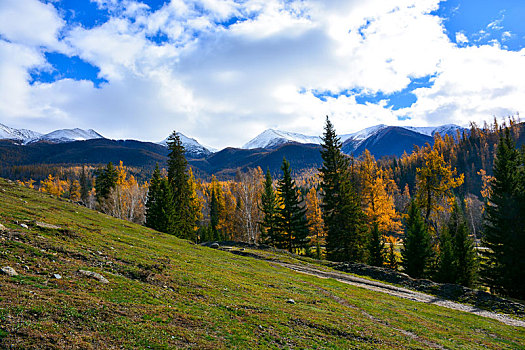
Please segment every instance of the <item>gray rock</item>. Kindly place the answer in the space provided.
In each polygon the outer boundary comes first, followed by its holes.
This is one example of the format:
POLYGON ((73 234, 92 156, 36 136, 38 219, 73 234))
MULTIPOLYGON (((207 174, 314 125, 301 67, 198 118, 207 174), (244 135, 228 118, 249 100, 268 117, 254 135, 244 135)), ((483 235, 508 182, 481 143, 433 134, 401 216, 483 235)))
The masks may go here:
POLYGON ((0 223, 0 232, 7 231, 7 228, 3 225, 0 223))
POLYGON ((295 304, 296 303, 294 299, 289 299, 285 302, 291 304, 295 304))
POLYGON ((26 229, 30 228, 25 224, 23 223, 19 225, 21 226, 21 227, 25 229, 26 229))
POLYGON ((62 276, 59 274, 53 274, 53 277, 56 279, 62 279, 62 276))
POLYGON ((214 249, 218 249, 219 248, 219 244, 216 242, 213 243, 209 246, 214 249))
POLYGON ((6 266, 4 267, 2 267, 1 270, 4 274, 11 276, 17 276, 18 274, 12 267, 6 266))
POLYGON ((104 277, 100 274, 95 272, 83 270, 79 270, 79 274, 80 273, 86 276, 97 280, 101 282, 102 283, 109 283, 109 281, 104 277))
POLYGON ((35 224, 37 227, 47 229, 61 229, 61 227, 54 225, 36 221, 35 224))

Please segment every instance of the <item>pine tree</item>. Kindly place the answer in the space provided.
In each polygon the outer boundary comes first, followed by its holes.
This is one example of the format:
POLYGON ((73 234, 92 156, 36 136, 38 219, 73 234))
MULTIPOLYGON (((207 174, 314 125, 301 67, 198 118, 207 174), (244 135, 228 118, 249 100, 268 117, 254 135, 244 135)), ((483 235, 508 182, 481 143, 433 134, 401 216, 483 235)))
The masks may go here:
POLYGON ((429 234, 419 208, 415 201, 412 201, 409 210, 405 225, 405 235, 403 247, 401 251, 402 257, 402 264, 405 273, 415 278, 427 277, 428 271, 432 255, 431 238, 429 234))
POLYGON ((108 196, 110 192, 117 184, 118 178, 118 174, 117 170, 110 161, 105 168, 101 168, 97 170, 95 185, 96 193, 97 200, 99 203, 108 196))
POLYGON ((482 271, 483 282, 490 287, 492 291, 520 298, 525 298, 525 267, 523 251, 525 216, 523 210, 523 181, 520 181, 519 162, 520 157, 510 136, 509 130, 505 129, 501 136, 496 151, 496 156, 493 169, 494 175, 488 201, 485 207, 485 218, 483 238, 483 246, 487 248, 483 252, 485 259, 482 271))
POLYGON ((80 195, 81 199, 84 204, 88 203, 89 192, 90 192, 91 187, 89 183, 85 165, 82 165, 82 169, 81 171, 79 183, 80 183, 80 195))
POLYGON ((185 150, 179 137, 175 131, 169 136, 167 144, 170 152, 168 155, 168 180, 171 191, 171 198, 170 202, 172 210, 169 216, 169 223, 168 232, 182 238, 195 240, 196 234, 194 228, 196 215, 192 203, 192 195, 189 183, 189 176, 187 170, 188 163, 185 157, 185 150))
POLYGON ((283 157, 283 164, 281 168, 283 172, 283 178, 279 180, 277 190, 279 195, 280 203, 278 210, 278 214, 276 218, 276 225, 278 232, 278 236, 277 243, 280 248, 284 248, 291 252, 300 252, 300 250, 308 246, 308 224, 306 218, 306 208, 299 204, 304 201, 299 198, 299 194, 294 181, 291 176, 290 163, 283 157))
POLYGON ((164 203, 162 203, 163 198, 162 187, 162 181, 159 168, 158 163, 157 163, 150 182, 147 199, 146 206, 146 220, 145 224, 146 226, 162 232, 166 232, 166 227, 162 224, 163 220, 162 215, 162 207, 164 203))
POLYGON ((469 232, 468 227, 461 210, 456 201, 453 206, 453 210, 446 230, 451 233, 452 239, 453 253, 455 264, 455 278, 454 283, 468 287, 472 287, 476 281, 478 269, 477 255, 475 250, 474 241, 469 232))
POLYGON ((370 234, 371 232, 369 243, 369 249, 368 264, 374 266, 379 266, 379 267, 383 266, 385 255, 385 244, 382 238, 382 236, 379 230, 379 226, 377 222, 374 222, 371 229, 370 234))
POLYGON ((334 261, 364 261, 366 249, 366 228, 364 224, 364 215, 361 209, 360 202, 350 178, 349 165, 348 159, 342 154, 341 149, 342 144, 336 134, 333 126, 327 116, 323 140, 321 154, 323 161, 323 167, 319 169, 323 194, 322 208, 326 234, 327 250, 327 257, 334 261))
POLYGON ((278 201, 273 186, 273 181, 269 170, 268 168, 265 177, 263 193, 262 192, 260 209, 263 214, 263 219, 260 223, 261 227, 261 243, 271 245, 275 245, 277 240, 276 233, 277 235, 276 219, 278 207, 278 201))
POLYGON ((397 270, 398 268, 398 256, 395 250, 395 246, 397 242, 396 238, 392 236, 388 236, 387 238, 388 246, 385 261, 386 266, 392 269, 397 270))

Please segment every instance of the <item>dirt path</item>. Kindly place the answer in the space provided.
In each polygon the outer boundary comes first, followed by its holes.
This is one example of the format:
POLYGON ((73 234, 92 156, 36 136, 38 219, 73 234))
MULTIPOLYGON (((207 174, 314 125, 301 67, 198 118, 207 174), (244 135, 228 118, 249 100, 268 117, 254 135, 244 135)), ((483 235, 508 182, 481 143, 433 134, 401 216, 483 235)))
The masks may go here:
POLYGON ((306 266, 272 261, 275 263, 294 271, 322 278, 331 278, 347 284, 383 293, 402 298, 424 303, 437 305, 451 309, 462 311, 497 320, 510 326, 525 327, 525 321, 515 319, 509 316, 480 309, 473 306, 466 305, 443 299, 434 296, 411 290, 361 278, 338 272, 333 271, 329 272, 306 266))

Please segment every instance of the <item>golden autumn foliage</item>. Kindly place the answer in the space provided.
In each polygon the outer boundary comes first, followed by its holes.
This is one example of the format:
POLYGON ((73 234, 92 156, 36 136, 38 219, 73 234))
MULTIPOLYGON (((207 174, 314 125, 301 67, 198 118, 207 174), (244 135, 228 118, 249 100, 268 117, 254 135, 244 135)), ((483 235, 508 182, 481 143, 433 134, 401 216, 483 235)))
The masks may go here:
POLYGON ((439 150, 439 146, 431 149, 429 145, 424 155, 424 162, 422 167, 416 169, 416 187, 417 189, 416 198, 428 225, 437 232, 437 222, 440 221, 439 215, 444 212, 450 212, 454 199, 453 189, 461 185, 465 179, 463 174, 456 176, 456 169, 452 169, 450 163, 446 162, 443 155, 439 150))
POLYGON ((389 172, 380 168, 374 158, 367 149, 365 150, 360 163, 360 169, 359 173, 362 184, 361 196, 365 213, 369 223, 377 221, 380 232, 399 232, 401 228, 400 216, 395 209, 393 194, 397 191, 397 187, 395 183, 392 179, 389 172))
POLYGON ((307 194, 306 199, 307 210, 306 215, 308 221, 309 227, 309 238, 312 246, 317 249, 317 257, 320 258, 320 248, 326 244, 326 240, 324 227, 324 223, 322 217, 322 213, 318 196, 316 189, 312 187, 307 194))

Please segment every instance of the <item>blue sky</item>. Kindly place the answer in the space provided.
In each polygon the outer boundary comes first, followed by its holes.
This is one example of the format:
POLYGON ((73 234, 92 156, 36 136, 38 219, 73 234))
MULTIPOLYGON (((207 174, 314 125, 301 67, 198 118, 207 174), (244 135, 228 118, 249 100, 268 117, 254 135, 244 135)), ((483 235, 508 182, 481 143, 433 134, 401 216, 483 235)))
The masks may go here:
POLYGON ((2 0, 0 4, 0 71, 5 78, 0 83, 0 122, 13 127, 22 127, 44 132, 59 128, 93 128, 108 137, 159 141, 175 129, 214 147, 239 146, 269 127, 315 135, 321 134, 324 115, 330 115, 341 135, 378 124, 426 126, 450 123, 465 124, 514 115, 525 110, 525 25, 523 21, 525 1, 455 0, 334 0, 329 2, 318 0, 171 0, 167 1, 103 0, 2 0))

